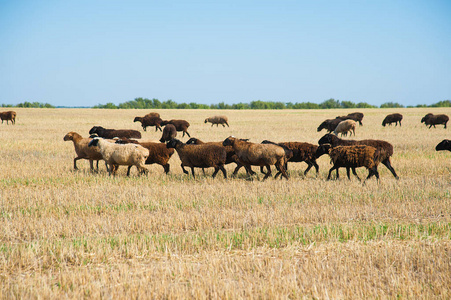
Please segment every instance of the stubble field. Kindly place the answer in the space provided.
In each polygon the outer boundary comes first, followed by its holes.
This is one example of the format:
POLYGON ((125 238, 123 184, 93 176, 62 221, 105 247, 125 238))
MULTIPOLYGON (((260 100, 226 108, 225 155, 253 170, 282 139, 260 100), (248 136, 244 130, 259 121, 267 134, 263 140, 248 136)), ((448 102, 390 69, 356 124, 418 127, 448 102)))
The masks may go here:
MULTIPOLYGON (((14 109, 17 113, 16 126, 0 124, 0 272, 0 298, 197 298, 408 298, 451 298, 451 152, 435 152, 435 145, 451 135, 442 125, 428 130, 420 121, 427 112, 451 114, 451 109, 363 109, 363 126, 357 127, 355 139, 374 138, 388 141, 394 145, 392 164, 401 179, 396 180, 384 165, 379 165, 380 183, 371 178, 364 186, 354 178, 349 182, 343 169, 339 180, 325 181, 330 164, 326 156, 319 158, 320 174, 316 176, 314 170, 304 176, 305 163, 289 163, 290 180, 247 180, 243 169, 237 178, 224 179, 221 173, 213 180, 211 168, 204 177, 199 169, 195 179, 182 173, 177 153, 170 159, 171 171, 165 176, 162 166, 152 165, 148 176, 138 176, 135 168, 130 177, 125 177, 126 167, 120 167, 118 176, 110 178, 101 162, 99 174, 89 172, 89 161, 78 160, 79 171, 73 171, 74 148, 72 142, 63 142, 63 136, 71 130, 87 137, 91 126, 99 125, 109 128, 127 128, 140 130, 145 140, 158 140, 162 134, 150 128, 144 133, 138 123, 132 123, 134 116, 143 116, 149 110, 41 109, 14 109), (398 111, 404 115, 402 127, 381 127, 384 115, 398 111)), ((316 143, 324 133, 315 130, 323 120, 356 110, 289 110, 265 111, 157 110, 164 119, 187 119, 191 124, 189 134, 205 141, 220 141, 231 135, 257 142, 267 139, 275 141, 298 141, 316 143), (229 117, 230 129, 202 123, 205 117, 223 113, 229 117)), ((362 168, 357 171, 361 178, 368 173, 362 168)), ((229 165, 225 168, 230 175, 235 166, 229 165)))

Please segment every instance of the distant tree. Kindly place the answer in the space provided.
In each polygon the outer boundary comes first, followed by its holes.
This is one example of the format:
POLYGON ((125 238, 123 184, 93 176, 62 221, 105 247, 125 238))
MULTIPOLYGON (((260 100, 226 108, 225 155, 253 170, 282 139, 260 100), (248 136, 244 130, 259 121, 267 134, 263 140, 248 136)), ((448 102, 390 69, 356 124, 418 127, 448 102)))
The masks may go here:
POLYGON ((376 106, 371 105, 365 102, 359 102, 356 106, 356 108, 376 108, 376 106))
POLYGON ((392 102, 387 102, 380 105, 380 108, 403 108, 404 106, 398 103, 392 102))
POLYGON ((341 108, 340 101, 332 98, 330 99, 325 101, 321 103, 320 103, 319 107, 322 109, 326 109, 341 108))
POLYGON ((449 100, 442 100, 444 101, 440 101, 434 104, 430 105, 430 107, 451 107, 451 101, 449 100))
POLYGON ((355 108, 356 106, 356 104, 350 101, 341 101, 341 104, 340 104, 342 108, 355 108))

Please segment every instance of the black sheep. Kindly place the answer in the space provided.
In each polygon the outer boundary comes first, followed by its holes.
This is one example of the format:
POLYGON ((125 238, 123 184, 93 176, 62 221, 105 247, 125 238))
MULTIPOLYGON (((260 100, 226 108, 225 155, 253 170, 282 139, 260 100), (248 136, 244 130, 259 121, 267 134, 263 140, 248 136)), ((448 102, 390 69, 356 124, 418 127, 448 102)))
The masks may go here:
POLYGON ((447 128, 447 122, 449 121, 449 117, 448 116, 444 114, 434 115, 432 113, 428 113, 422 118, 421 123, 425 123, 426 126, 430 125, 429 126, 429 130, 433 125, 435 129, 436 128, 435 125, 439 125, 443 124, 445 129, 447 128))
POLYGON ((134 130, 124 130, 106 129, 100 126, 95 126, 90 129, 89 133, 90 135, 95 134, 100 137, 107 139, 112 139, 116 137, 123 138, 136 138, 140 139, 142 134, 138 131, 134 130))
POLYGON ((382 126, 386 127, 386 124, 390 125, 393 123, 395 123, 395 126, 397 126, 399 121, 399 125, 401 126, 401 121, 403 118, 403 116, 402 115, 398 113, 393 113, 395 114, 390 114, 386 116, 382 123, 382 126))

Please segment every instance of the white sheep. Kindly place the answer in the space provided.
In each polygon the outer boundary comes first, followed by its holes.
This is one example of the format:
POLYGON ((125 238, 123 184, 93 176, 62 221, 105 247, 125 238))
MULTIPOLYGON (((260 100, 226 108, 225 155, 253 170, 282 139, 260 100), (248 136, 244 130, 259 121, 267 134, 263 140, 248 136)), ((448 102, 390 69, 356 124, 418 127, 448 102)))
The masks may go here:
POLYGON ((135 165, 140 173, 146 173, 149 171, 145 167, 145 162, 149 154, 149 150, 139 145, 135 144, 119 144, 111 143, 103 139, 99 138, 95 138, 87 145, 91 147, 94 146, 98 146, 101 154, 103 158, 108 165, 108 171, 111 176, 111 174, 115 175, 117 171, 119 165, 125 165, 130 166, 135 165))
POLYGON ((351 132, 350 136, 351 134, 351 137, 353 132, 355 137, 355 132, 356 122, 353 120, 349 119, 343 121, 338 124, 334 131, 334 134, 337 135, 340 133, 343 135, 347 135, 348 132, 351 132))
POLYGON ((224 124, 226 124, 228 128, 229 127, 228 120, 229 119, 225 116, 215 116, 207 118, 206 118, 204 123, 210 122, 211 124, 212 122, 211 128, 215 123, 217 126, 218 127, 220 123, 223 127, 225 127, 224 124))

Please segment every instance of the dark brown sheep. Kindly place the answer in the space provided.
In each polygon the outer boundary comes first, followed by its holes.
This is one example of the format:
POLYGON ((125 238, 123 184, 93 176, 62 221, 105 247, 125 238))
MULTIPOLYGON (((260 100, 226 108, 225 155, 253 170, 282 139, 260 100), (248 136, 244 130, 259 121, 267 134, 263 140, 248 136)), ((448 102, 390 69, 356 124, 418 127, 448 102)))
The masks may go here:
POLYGON ((330 134, 326 134, 318 142, 319 145, 325 144, 330 144, 334 147, 339 146, 362 145, 366 145, 374 147, 379 150, 379 159, 391 172, 396 179, 399 179, 394 169, 391 165, 390 158, 393 154, 393 146, 388 142, 381 140, 377 140, 369 139, 357 141, 358 140, 345 140, 341 139, 334 135, 330 134))
POLYGON ((170 140, 175 138, 177 135, 176 127, 175 126, 171 124, 167 124, 164 128, 163 131, 162 136, 160 140, 161 143, 163 143, 170 140))
POLYGON ((446 150, 451 151, 451 140, 445 139, 437 145, 435 149, 437 150, 435 151, 439 151, 446 150))
POLYGON ((143 117, 135 117, 134 122, 141 122, 144 131, 146 131, 146 128, 150 126, 155 126, 155 131, 159 130, 162 131, 161 127, 161 123, 164 121, 158 116, 150 115, 149 114, 143 117))
POLYGON ((281 172, 284 178, 289 179, 284 166, 286 162, 285 150, 281 146, 270 144, 258 144, 240 140, 231 136, 224 140, 223 145, 226 146, 232 146, 241 164, 250 168, 251 165, 262 166, 266 166, 267 172, 263 180, 266 180, 271 174, 271 170, 270 166, 273 165, 281 172))
POLYGON ((160 114, 156 112, 151 112, 145 115, 146 118, 147 116, 150 117, 160 117, 160 114))
MULTIPOLYGON (((161 143, 147 142, 139 142, 135 140, 131 140, 126 138, 124 139, 120 139, 115 143, 120 144, 134 143, 138 144, 149 150, 149 155, 145 162, 146 165, 155 164, 159 164, 164 168, 164 172, 167 174, 170 170, 170 166, 168 162, 174 152, 174 149, 168 148, 167 149, 166 144, 161 143)), ((132 166, 128 166, 127 176, 129 176, 130 172, 132 166)))
POLYGON ((333 167, 329 171, 327 179, 328 181, 330 179, 332 171, 337 169, 337 180, 339 177, 338 169, 342 167, 346 168, 348 180, 350 177, 350 170, 351 168, 353 173, 360 181, 360 179, 356 173, 355 168, 362 167, 366 167, 369 171, 368 177, 364 180, 366 180, 375 175, 378 181, 379 179, 379 174, 377 170, 377 167, 379 163, 379 150, 371 146, 363 145, 339 146, 333 147, 329 144, 323 144, 318 147, 316 157, 320 157, 322 155, 327 153, 330 156, 333 167))
POLYGON ((3 121, 6 120, 8 126, 8 122, 11 121, 13 125, 14 123, 15 125, 16 112, 14 111, 7 111, 3 112, 0 112, 0 118, 2 121, 2 125, 3 123, 3 121))
POLYGON ((96 134, 100 137, 108 139, 112 139, 116 137, 121 138, 141 138, 141 134, 139 131, 133 130, 124 130, 106 129, 100 126, 95 126, 90 129, 89 133, 90 135, 95 134, 96 134))
POLYGON ((327 119, 321 123, 317 129, 318 133, 319 132, 323 129, 326 129, 329 133, 334 131, 340 122, 343 121, 341 118, 337 118, 335 119, 327 119))
POLYGON ((190 134, 187 131, 187 130, 190 125, 190 123, 185 120, 179 120, 173 119, 168 121, 169 120, 162 121, 161 126, 164 126, 168 124, 171 124, 175 126, 177 131, 182 131, 183 133, 182 137, 184 137, 186 133, 190 138, 190 134))
MULTIPOLYGON (((308 143, 302 142, 282 142, 278 144, 286 147, 291 150, 293 154, 291 158, 289 158, 287 162, 306 162, 308 166, 304 173, 305 176, 311 168, 315 167, 317 175, 319 171, 319 167, 316 161, 315 153, 318 147, 319 146, 308 143)), ((270 141, 265 140, 261 143, 267 143, 270 141)), ((288 170, 286 163, 285 169, 288 170)))
POLYGON ((382 126, 386 127, 386 124, 390 125, 393 123, 395 123, 395 126, 397 126, 399 121, 399 125, 401 126, 401 121, 403 118, 403 116, 402 115, 398 113, 393 113, 395 114, 390 114, 386 116, 382 123, 382 126))
POLYGON ((447 128, 447 122, 449 121, 449 117, 448 116, 444 114, 434 115, 432 113, 428 113, 422 118, 421 123, 425 123, 426 126, 430 125, 429 126, 429 130, 433 125, 435 129, 436 128, 435 125, 439 125, 443 124, 445 129, 447 128))
POLYGON ((346 120, 351 119, 357 122, 359 122, 360 127, 361 126, 363 125, 362 122, 364 115, 364 114, 359 112, 355 112, 353 113, 349 113, 348 115, 344 116, 340 116, 336 117, 339 118, 343 120, 346 120))
POLYGON ((195 178, 194 168, 206 168, 213 167, 215 170, 212 176, 214 179, 219 170, 223 171, 224 178, 227 178, 226 169, 225 171, 224 166, 226 159, 226 151, 224 147, 214 144, 187 145, 180 141, 181 140, 173 139, 166 144, 166 148, 174 148, 177 152, 182 163, 181 164, 182 169, 185 174, 188 174, 184 167, 190 167, 192 172, 193 177, 195 178))

